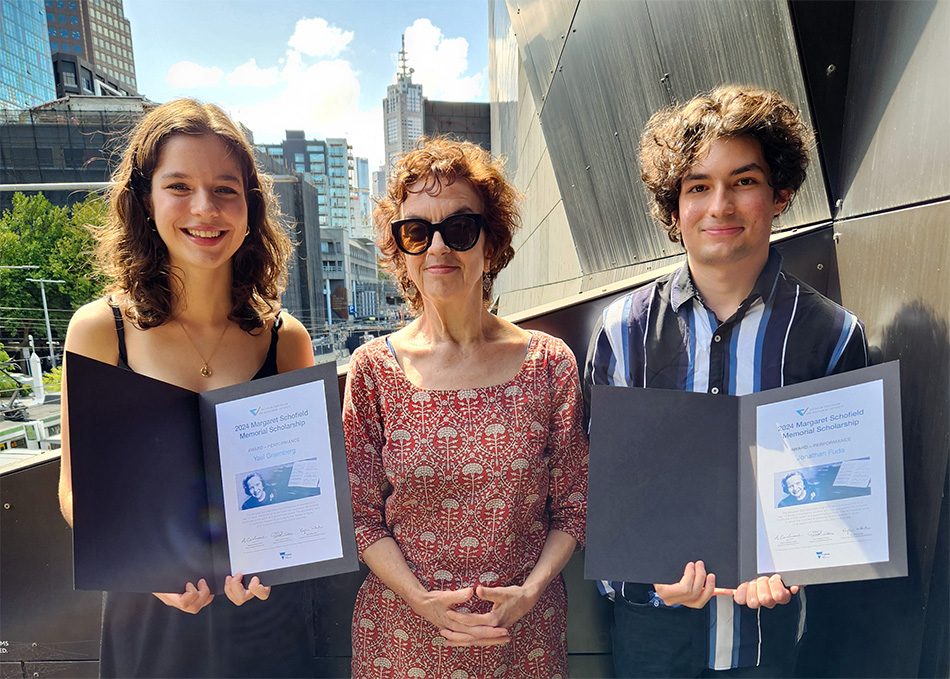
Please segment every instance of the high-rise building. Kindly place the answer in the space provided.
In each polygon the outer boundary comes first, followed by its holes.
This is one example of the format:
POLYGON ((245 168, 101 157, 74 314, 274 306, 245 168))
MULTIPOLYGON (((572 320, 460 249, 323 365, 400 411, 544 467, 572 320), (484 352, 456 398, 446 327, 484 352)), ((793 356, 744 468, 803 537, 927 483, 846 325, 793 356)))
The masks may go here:
POLYGON ((262 144, 257 147, 270 158, 301 174, 305 182, 315 187, 319 211, 319 236, 328 320, 340 322, 353 318, 363 318, 380 315, 383 284, 378 278, 370 217, 368 160, 352 156, 352 148, 345 138, 329 138, 325 140, 306 139, 304 130, 287 130, 285 139, 278 144, 262 144))
POLYGON ((429 137, 447 136, 460 141, 469 141, 491 152, 491 121, 490 104, 486 102, 467 102, 435 101, 424 98, 424 134, 429 137))
POLYGON ((396 82, 387 88, 387 96, 383 99, 384 122, 384 142, 387 176, 395 155, 411 150, 417 139, 423 135, 424 126, 422 85, 412 84, 413 69, 407 67, 405 47, 405 36, 403 36, 399 60, 399 69, 396 75, 396 82))
POLYGON ((0 109, 25 109, 53 99, 55 95, 53 75, 49 49, 44 28, 43 0, 0 0, 0 109))
POLYGON ((136 94, 137 90, 130 24, 125 17, 122 0, 44 0, 50 49, 58 96, 69 94, 88 94, 122 96, 136 94))

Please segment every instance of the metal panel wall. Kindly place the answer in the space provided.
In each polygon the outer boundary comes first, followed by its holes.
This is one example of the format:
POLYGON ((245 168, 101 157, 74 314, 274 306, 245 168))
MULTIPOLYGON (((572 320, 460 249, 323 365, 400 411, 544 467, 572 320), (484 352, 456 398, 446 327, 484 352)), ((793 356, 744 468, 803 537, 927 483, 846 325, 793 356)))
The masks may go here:
POLYGON ((507 5, 512 24, 520 46, 522 59, 533 97, 539 111, 543 105, 575 12, 580 0, 507 0, 507 5))
POLYGON ((950 192, 950 89, 947 72, 950 61, 950 2, 935 0, 914 2, 856 2, 855 7, 854 38, 848 87, 842 159, 842 216, 854 216, 948 196, 950 192))
POLYGON ((909 577, 809 588, 809 637, 804 660, 813 664, 806 676, 900 677, 913 676, 946 676, 948 647, 947 630, 948 585, 946 491, 950 438, 950 213, 947 201, 835 223, 842 301, 866 323, 869 343, 883 361, 900 360, 905 489, 907 512, 909 577), (931 644, 924 640, 928 630, 935 636, 931 644))
POLYGON ((646 2, 601 3, 584 1, 580 4, 540 117, 584 274, 616 268, 680 252, 650 219, 648 205, 639 181, 638 158, 639 135, 643 123, 656 110, 670 103, 657 74, 660 69, 646 2))
MULTIPOLYGON (((508 2, 521 53, 583 272, 592 286, 604 282, 598 273, 613 271, 682 253, 649 218, 649 205, 639 180, 638 155, 640 131, 651 114, 675 101, 682 101, 724 82, 743 82, 780 90, 801 106, 809 120, 806 90, 799 62, 788 5, 767 0, 726 0, 715 2, 580 1, 568 27, 567 5, 508 2)), ((778 225, 784 228, 825 221, 832 216, 820 167, 816 161, 801 193, 778 225)))
POLYGON ((491 142, 493 154, 506 158, 506 170, 512 174, 518 169, 518 151, 517 122, 519 101, 518 82, 519 63, 517 42, 504 0, 489 0, 489 87, 491 142))
MULTIPOLYGON (((787 3, 770 0, 733 0, 670 2, 651 0, 647 4, 662 63, 662 74, 667 74, 671 94, 676 101, 684 102, 701 92, 723 83, 747 84, 776 90, 798 105, 806 121, 812 123, 792 22, 787 3)), ((831 215, 820 165, 815 153, 804 185, 787 212, 775 223, 779 229, 828 220, 831 215)))

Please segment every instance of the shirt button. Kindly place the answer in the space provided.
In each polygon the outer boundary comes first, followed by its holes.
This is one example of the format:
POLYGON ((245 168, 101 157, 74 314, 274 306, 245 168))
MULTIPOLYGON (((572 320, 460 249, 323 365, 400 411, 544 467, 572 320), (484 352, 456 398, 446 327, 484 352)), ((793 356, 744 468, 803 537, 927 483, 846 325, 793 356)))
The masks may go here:
POLYGON ((712 387, 710 391, 711 391, 712 394, 718 394, 720 390, 719 389, 718 387, 712 387))
POLYGON ((717 334, 717 335, 714 336, 714 341, 718 343, 719 342, 721 341, 721 336, 717 334))

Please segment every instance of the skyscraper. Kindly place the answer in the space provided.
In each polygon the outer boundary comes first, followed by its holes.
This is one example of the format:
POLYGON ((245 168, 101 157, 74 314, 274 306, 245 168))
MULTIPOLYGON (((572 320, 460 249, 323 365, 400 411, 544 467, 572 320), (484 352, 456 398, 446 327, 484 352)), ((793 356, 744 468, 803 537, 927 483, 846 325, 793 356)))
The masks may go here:
POLYGON ((15 109, 25 109, 53 99, 55 95, 53 76, 48 45, 44 32, 42 0, 0 0, 0 108, 15 109))
POLYGON ((414 70, 407 67, 405 47, 405 38, 403 34, 399 59, 400 65, 396 75, 396 82, 387 88, 387 96, 383 99, 384 122, 384 141, 387 175, 396 155, 411 149, 419 137, 424 134, 422 85, 412 84, 411 76, 414 70))
POLYGON ((58 97, 68 93, 83 94, 128 95, 137 93, 135 70, 130 25, 125 17, 122 0, 45 0, 46 18, 58 97))
POLYGON ((352 147, 345 138, 307 139, 303 130, 287 130, 285 140, 278 144, 261 144, 257 147, 269 157, 302 174, 303 180, 315 188, 319 214, 320 255, 327 299, 327 322, 347 320, 351 317, 362 318, 378 315, 382 297, 382 285, 378 278, 370 219, 368 160, 352 156, 352 147))

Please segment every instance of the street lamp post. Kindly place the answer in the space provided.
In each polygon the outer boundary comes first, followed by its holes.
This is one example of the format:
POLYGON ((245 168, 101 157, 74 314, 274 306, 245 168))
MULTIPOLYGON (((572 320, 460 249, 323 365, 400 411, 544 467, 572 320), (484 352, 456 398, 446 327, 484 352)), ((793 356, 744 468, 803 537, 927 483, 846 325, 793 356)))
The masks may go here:
POLYGON ((45 322, 51 361, 52 368, 57 367, 54 350, 48 311, 47 301, 45 293, 45 283, 65 283, 65 280, 56 280, 38 279, 26 278, 27 281, 39 283, 41 287, 41 293, 43 305, 45 322))

